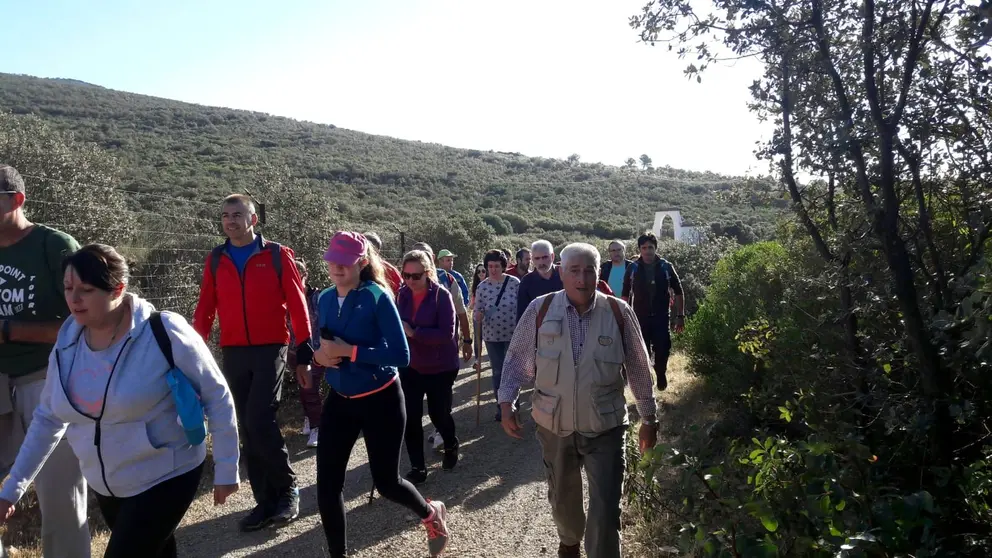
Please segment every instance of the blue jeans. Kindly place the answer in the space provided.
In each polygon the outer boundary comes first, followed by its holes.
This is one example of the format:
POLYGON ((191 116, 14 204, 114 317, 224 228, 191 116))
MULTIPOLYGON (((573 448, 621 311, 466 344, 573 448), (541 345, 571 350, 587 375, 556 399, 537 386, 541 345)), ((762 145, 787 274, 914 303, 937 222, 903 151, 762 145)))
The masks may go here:
POLYGON ((501 417, 498 402, 498 394, 501 382, 502 370, 510 342, 490 342, 486 341, 486 348, 489 358, 492 370, 492 380, 494 393, 497 403, 497 418, 501 417))

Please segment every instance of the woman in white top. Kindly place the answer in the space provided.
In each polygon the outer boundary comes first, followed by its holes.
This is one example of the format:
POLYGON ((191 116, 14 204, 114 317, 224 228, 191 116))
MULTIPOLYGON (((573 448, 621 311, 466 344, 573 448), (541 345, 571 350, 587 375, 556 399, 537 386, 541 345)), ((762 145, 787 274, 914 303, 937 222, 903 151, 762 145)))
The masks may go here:
MULTIPOLYGON (((491 366, 494 395, 498 396, 503 364, 516 324, 516 310, 520 279, 506 272, 508 261, 505 255, 499 250, 491 250, 483 258, 488 274, 487 280, 481 282, 477 288, 474 314, 477 327, 482 326, 482 337, 485 343, 491 366)), ((495 417, 497 423, 503 419, 498 405, 495 417)))
MULTIPOLYGON (((110 246, 95 244, 83 247, 63 261, 65 299, 72 314, 62 327, 49 360, 47 377, 42 396, 11 473, 0 494, 0 522, 6 521, 57 443, 65 436, 79 461, 83 476, 96 493, 100 509, 111 532, 104 558, 147 557, 172 558, 177 556, 174 532, 196 495, 206 454, 206 441, 191 445, 187 438, 167 376, 172 369, 153 331, 154 306, 127 291, 128 269, 125 259, 110 246)), ((209 422, 215 466, 214 501, 220 505, 239 488, 238 437, 233 400, 227 384, 203 340, 180 315, 165 312, 159 315, 178 371, 196 391, 209 422)))

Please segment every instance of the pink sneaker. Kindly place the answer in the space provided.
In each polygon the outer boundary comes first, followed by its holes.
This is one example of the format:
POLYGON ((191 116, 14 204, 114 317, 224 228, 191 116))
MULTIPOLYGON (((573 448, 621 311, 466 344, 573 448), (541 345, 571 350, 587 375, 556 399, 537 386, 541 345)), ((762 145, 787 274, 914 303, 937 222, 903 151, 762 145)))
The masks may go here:
POLYGON ((430 556, 433 558, 440 556, 446 547, 449 538, 449 534, 446 521, 446 506, 441 502, 434 502, 427 500, 428 504, 432 510, 431 514, 423 523, 427 531, 430 556))

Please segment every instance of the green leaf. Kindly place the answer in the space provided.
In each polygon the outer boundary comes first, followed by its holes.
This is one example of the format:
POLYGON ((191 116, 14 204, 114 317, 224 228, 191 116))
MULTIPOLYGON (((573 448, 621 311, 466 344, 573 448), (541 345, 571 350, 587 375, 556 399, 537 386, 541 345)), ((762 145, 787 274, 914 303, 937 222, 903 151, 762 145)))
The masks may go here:
POLYGON ((892 367, 890 363, 884 363, 882 367, 884 372, 887 374, 891 373, 892 369, 892 367))
POLYGON ((759 519, 767 531, 772 532, 776 532, 778 528, 779 524, 776 518, 769 514, 763 514, 759 519))
POLYGON ((835 510, 839 511, 843 511, 846 507, 846 500, 841 499, 837 504, 836 503, 835 510))
POLYGON ((781 418, 791 423, 792 419, 792 415, 791 411, 787 408, 783 406, 779 406, 778 409, 780 412, 780 418, 781 418))

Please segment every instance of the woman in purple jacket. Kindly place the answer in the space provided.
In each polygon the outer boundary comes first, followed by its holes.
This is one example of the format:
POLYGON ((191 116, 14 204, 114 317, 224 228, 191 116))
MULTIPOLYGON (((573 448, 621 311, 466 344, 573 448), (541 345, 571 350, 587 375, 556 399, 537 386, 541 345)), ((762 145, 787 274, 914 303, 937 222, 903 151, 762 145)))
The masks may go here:
POLYGON ((452 416, 452 390, 460 365, 456 332, 456 313, 451 293, 438 283, 436 271, 430 257, 425 251, 415 250, 404 255, 401 267, 404 285, 399 291, 397 306, 410 347, 410 367, 400 369, 400 379, 405 397, 407 412, 405 441, 412 469, 405 477, 410 483, 419 484, 427 480, 427 472, 424 455, 423 400, 426 394, 430 419, 444 440, 443 470, 453 469, 458 460, 458 441, 455 435, 455 425, 452 416))

